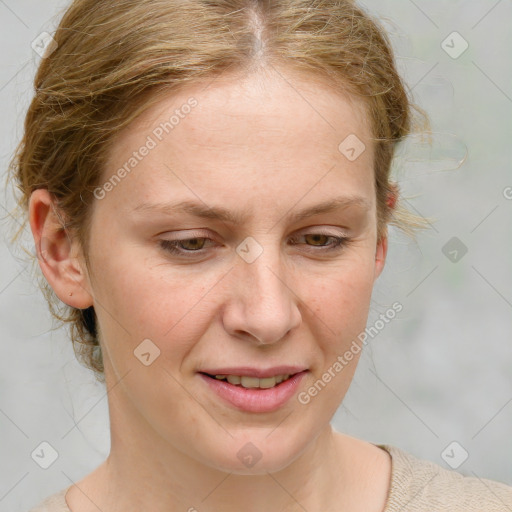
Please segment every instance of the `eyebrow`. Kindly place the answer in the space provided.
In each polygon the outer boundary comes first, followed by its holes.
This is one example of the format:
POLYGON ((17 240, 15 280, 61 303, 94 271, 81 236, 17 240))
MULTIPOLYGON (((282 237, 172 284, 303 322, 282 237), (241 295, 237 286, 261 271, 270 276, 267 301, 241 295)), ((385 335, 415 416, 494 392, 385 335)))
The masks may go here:
MULTIPOLYGON (((186 213, 201 218, 221 221, 237 225, 244 223, 248 217, 248 213, 234 212, 220 206, 214 206, 210 207, 203 203, 187 200, 175 203, 142 203, 134 208, 133 212, 152 213, 159 213, 169 215, 173 215, 181 213, 186 213)), ((354 207, 364 211, 370 210, 371 206, 370 202, 365 198, 361 196, 340 196, 306 208, 287 214, 285 217, 290 220, 296 222, 309 217, 332 212, 350 207, 354 207)))

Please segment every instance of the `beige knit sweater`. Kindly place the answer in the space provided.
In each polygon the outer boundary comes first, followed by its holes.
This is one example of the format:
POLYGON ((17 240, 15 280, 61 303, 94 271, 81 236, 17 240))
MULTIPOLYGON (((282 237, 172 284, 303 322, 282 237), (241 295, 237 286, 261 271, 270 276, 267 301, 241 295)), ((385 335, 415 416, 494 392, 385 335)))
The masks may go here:
MULTIPOLYGON (((512 487, 499 482, 473 477, 466 477, 456 472, 445 469, 429 461, 419 459, 399 448, 387 445, 376 445, 388 452, 392 459, 392 468, 391 485, 384 512, 512 512, 512 487)), ((66 488, 47 498, 28 512, 71 512, 65 501, 66 488)))

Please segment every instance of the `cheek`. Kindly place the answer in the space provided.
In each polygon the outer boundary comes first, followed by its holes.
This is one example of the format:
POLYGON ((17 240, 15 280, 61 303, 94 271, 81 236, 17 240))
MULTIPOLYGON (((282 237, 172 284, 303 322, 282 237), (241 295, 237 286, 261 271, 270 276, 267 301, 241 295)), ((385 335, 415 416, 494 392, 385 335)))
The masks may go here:
POLYGON ((348 267, 343 271, 334 272, 306 297, 305 302, 308 306, 310 318, 309 323, 313 328, 316 361, 310 381, 299 397, 299 403, 304 404, 305 410, 318 420, 328 421, 339 406, 351 384, 363 348, 358 337, 365 330, 373 286, 371 275, 371 265, 361 265, 361 259, 358 265, 348 267))
POLYGON ((111 355, 120 363, 122 359, 128 364, 135 348, 145 339, 153 341, 164 357, 172 352, 174 362, 178 360, 202 334, 211 321, 212 307, 208 306, 208 290, 214 286, 215 282, 210 282, 213 278, 206 276, 199 278, 191 276, 183 269, 177 270, 165 265, 150 266, 145 261, 143 256, 135 251, 120 258, 112 258, 112 251, 104 250, 106 256, 96 258, 92 263, 97 270, 93 285, 96 310, 104 341, 108 343, 111 355), (116 354, 111 352, 117 348, 116 354))
POLYGON ((304 301, 312 313, 324 324, 327 336, 323 337, 328 340, 328 346, 338 350, 348 343, 364 329, 366 325, 373 286, 373 269, 372 262, 362 259, 353 265, 346 264, 343 269, 334 270, 328 275, 322 277, 321 284, 306 287, 304 301))

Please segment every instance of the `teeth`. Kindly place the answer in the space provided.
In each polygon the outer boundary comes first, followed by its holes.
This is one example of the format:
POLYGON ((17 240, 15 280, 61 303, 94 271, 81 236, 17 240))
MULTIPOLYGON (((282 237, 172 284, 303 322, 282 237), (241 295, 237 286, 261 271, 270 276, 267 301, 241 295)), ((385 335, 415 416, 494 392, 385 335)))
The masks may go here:
POLYGON ((231 375, 215 375, 215 379, 222 380, 227 380, 230 384, 240 386, 246 388, 253 388, 268 389, 273 387, 288 379, 289 379, 290 375, 288 374, 271 377, 263 378, 261 379, 254 377, 231 375))
POLYGON ((259 387, 265 389, 267 389, 275 386, 276 384, 276 378, 274 377, 271 377, 267 378, 259 379, 259 387))
POLYGON ((242 376, 241 379, 241 383, 242 387, 249 388, 256 388, 260 387, 260 378, 242 376))
POLYGON ((239 385, 241 382, 241 376, 229 375, 227 377, 227 381, 231 384, 235 385, 239 385))

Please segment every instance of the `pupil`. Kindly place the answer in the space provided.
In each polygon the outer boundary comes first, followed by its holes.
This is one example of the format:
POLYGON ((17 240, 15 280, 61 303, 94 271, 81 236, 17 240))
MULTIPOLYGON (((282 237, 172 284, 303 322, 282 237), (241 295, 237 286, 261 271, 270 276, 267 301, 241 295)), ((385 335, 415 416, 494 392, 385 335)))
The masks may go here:
POLYGON ((201 249, 204 244, 204 240, 198 238, 194 238, 186 241, 184 244, 190 246, 187 248, 192 249, 201 249))
POLYGON ((316 234, 312 235, 308 235, 311 237, 314 244, 315 245, 324 245, 321 243, 318 242, 322 242, 322 239, 325 243, 324 237, 325 239, 326 235, 320 234, 316 234))

